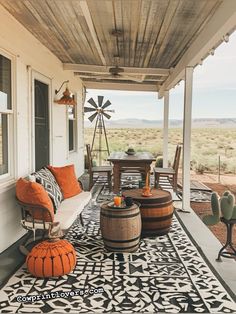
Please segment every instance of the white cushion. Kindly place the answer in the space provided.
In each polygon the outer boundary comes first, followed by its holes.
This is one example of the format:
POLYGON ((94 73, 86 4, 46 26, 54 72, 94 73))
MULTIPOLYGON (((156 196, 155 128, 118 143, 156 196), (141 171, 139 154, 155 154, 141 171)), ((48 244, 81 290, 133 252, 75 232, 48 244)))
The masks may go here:
POLYGON ((54 221, 56 222, 60 222, 61 229, 64 230, 68 229, 72 224, 75 220, 77 216, 81 213, 84 208, 89 202, 91 198, 91 194, 92 193, 83 191, 80 193, 70 198, 63 200, 58 209, 54 217, 54 221))
POLYGON ((21 220, 21 224, 24 228, 32 230, 40 229, 44 230, 42 229, 49 229, 50 223, 51 222, 47 222, 43 223, 43 222, 38 220, 34 220, 34 224, 33 225, 33 221, 27 220, 21 220), (45 228, 44 227, 45 225, 45 228))

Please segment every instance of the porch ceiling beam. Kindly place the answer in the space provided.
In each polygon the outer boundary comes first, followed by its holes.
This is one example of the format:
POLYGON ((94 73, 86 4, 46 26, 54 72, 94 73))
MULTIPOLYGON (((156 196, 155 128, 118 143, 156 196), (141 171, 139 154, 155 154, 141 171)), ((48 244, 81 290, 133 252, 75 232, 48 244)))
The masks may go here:
POLYGON ((212 48, 216 48, 222 41, 224 36, 231 33, 235 30, 236 26, 236 0, 228 0, 223 2, 196 39, 189 48, 183 56, 180 61, 177 65, 173 70, 170 75, 161 87, 159 91, 159 98, 163 97, 166 90, 169 90, 175 86, 178 82, 184 78, 184 71, 187 66, 195 67, 201 60, 207 56, 212 48))
POLYGON ((87 24, 91 35, 93 39, 94 43, 98 53, 103 65, 106 65, 106 61, 102 51, 100 43, 95 29, 94 26, 92 19, 87 2, 86 0, 81 0, 80 2, 80 6, 87 24))
MULTIPOLYGON (((99 74, 100 73, 109 73, 109 68, 114 67, 114 65, 105 66, 95 65, 78 64, 68 63, 64 63, 63 65, 63 69, 66 70, 70 70, 76 72, 83 72, 99 74)), ((128 67, 121 67, 125 70, 124 71, 123 73, 132 74, 152 75, 161 76, 168 76, 170 72, 169 69, 157 68, 148 68, 128 67)))
POLYGON ((114 82, 116 83, 108 82, 97 82, 87 81, 83 81, 83 83, 87 89, 98 89, 119 90, 138 91, 157 92, 158 88, 157 85, 146 84, 130 83, 124 83, 114 82))

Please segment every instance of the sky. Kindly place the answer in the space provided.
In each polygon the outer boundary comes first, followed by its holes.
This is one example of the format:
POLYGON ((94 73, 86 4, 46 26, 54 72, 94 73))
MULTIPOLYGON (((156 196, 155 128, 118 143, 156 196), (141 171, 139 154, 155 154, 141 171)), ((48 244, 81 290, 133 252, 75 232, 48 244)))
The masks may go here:
MULTIPOLYGON (((214 56, 210 55, 204 60, 202 65, 195 66, 193 77, 193 97, 192 118, 236 118, 236 31, 229 38, 229 43, 223 42, 215 51, 214 56)), ((157 93, 143 92, 116 91, 106 90, 88 90, 86 100, 92 97, 96 100, 98 95, 103 95, 105 102, 108 98, 112 104, 108 109, 114 109, 116 113, 112 113, 112 120, 122 119, 133 118, 139 119, 158 120, 163 120, 163 108, 164 104, 163 99, 160 100, 157 93)), ((184 85, 183 81, 170 91, 169 119, 183 119, 184 85)), ((85 119, 91 116, 86 113, 85 119)), ((89 105, 86 101, 85 105, 89 105)))

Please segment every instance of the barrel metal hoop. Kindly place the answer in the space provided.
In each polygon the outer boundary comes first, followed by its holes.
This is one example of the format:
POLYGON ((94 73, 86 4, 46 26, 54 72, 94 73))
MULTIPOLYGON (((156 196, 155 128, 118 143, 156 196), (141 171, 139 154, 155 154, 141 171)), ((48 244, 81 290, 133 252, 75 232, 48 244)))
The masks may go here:
POLYGON ((131 246, 123 247, 113 247, 106 244, 105 245, 106 248, 108 249, 122 251, 129 249, 131 249, 136 247, 140 244, 138 243, 136 244, 131 246))
POLYGON ((132 218, 140 215, 140 212, 134 213, 136 214, 126 215, 121 215, 107 214, 101 211, 101 215, 104 217, 113 218, 132 218))
POLYGON ((170 214, 165 216, 157 217, 142 217, 142 221, 145 222, 151 222, 160 221, 164 221, 172 218, 173 214, 173 213, 170 214))
POLYGON ((172 201, 168 201, 170 202, 162 203, 144 203, 141 205, 141 209, 150 208, 160 208, 167 207, 172 205, 172 201))
POLYGON ((104 237, 103 236, 103 240, 110 242, 117 243, 126 243, 135 241, 140 239, 140 236, 138 236, 138 237, 130 239, 131 240, 116 240, 108 239, 104 237))

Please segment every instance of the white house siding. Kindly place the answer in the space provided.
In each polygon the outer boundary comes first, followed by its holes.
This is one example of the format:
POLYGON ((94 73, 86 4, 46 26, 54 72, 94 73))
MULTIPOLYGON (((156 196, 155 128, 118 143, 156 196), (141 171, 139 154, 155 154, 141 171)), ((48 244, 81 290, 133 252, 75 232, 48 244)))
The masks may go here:
POLYGON ((64 71, 61 62, 56 57, 19 23, 4 9, 0 5, 0 53, 6 53, 14 59, 12 63, 15 75, 14 94, 15 98, 13 103, 15 132, 14 133, 14 168, 13 177, 7 181, 0 181, 0 253, 8 247, 23 235, 24 231, 20 225, 20 210, 17 206, 15 200, 15 183, 18 178, 26 176, 33 171, 32 154, 32 98, 31 91, 32 75, 39 73, 44 76, 49 80, 51 88, 50 120, 51 144, 50 160, 52 165, 57 166, 65 165, 71 163, 75 164, 77 176, 81 175, 84 169, 83 144, 83 121, 82 98, 82 84, 79 78, 74 76, 72 72, 68 71, 64 71), (77 151, 73 153, 68 153, 68 139, 66 105, 58 105, 53 102, 54 95, 54 91, 60 87, 61 83, 66 80, 69 80, 69 89, 77 93, 77 117, 78 121, 77 126, 78 141, 77 146, 77 151))

